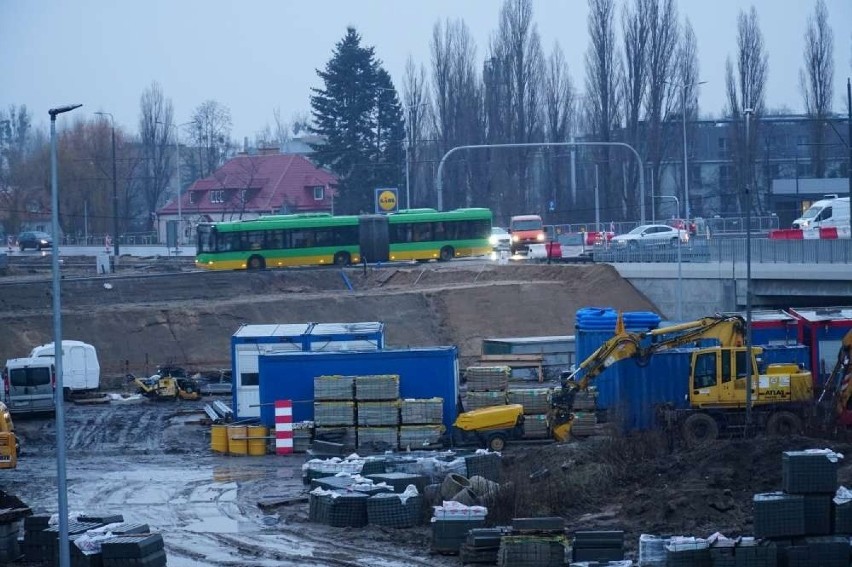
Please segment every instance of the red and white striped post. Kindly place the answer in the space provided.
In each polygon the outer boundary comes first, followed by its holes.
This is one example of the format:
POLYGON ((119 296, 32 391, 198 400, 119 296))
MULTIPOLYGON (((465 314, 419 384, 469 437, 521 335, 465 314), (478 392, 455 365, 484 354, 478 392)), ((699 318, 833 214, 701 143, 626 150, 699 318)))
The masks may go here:
POLYGON ((292 400, 279 400, 275 402, 275 445, 277 455, 289 455, 293 453, 293 437, 292 414, 292 400))

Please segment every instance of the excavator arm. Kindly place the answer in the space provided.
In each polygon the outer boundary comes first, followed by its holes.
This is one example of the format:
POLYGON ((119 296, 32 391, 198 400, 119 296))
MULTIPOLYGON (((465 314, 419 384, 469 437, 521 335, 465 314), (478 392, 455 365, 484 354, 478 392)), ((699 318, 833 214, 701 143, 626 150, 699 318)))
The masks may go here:
POLYGON ((640 333, 625 332, 621 316, 619 315, 614 336, 602 345, 563 380, 563 388, 582 391, 587 389, 591 382, 608 367, 617 362, 626 358, 637 358, 642 361, 661 351, 680 347, 704 339, 717 339, 722 347, 742 346, 745 341, 745 322, 741 316, 720 316, 710 317, 640 333))
POLYGON ((852 331, 848 331, 842 340, 836 363, 828 379, 817 403, 825 420, 825 425, 829 427, 834 420, 845 426, 852 425, 852 410, 849 406, 852 395, 852 386, 850 382, 852 378, 852 331))

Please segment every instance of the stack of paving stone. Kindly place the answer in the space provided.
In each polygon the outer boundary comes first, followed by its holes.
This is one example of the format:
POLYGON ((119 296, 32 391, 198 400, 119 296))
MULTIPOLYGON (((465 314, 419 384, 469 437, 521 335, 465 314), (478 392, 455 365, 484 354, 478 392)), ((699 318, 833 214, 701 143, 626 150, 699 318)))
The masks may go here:
POLYGON ((314 401, 352 401, 354 398, 354 393, 355 381, 353 376, 327 375, 314 377, 314 401))
POLYGON ((309 449, 313 439, 313 435, 314 423, 309 421, 305 421, 301 422, 293 423, 293 451, 296 453, 305 453, 309 449))
POLYGON ((419 524, 422 516, 423 496, 415 491, 409 494, 405 492, 399 494, 381 493, 370 497, 367 502, 367 515, 369 524, 386 527, 401 528, 409 528, 419 524))
POLYGON ((470 411, 478 408, 507 404, 506 392, 511 371, 509 366, 475 366, 466 368, 465 374, 467 389, 463 403, 464 411, 470 411))
POLYGON ((595 412, 575 412, 571 429, 571 435, 577 437, 587 437, 595 434, 597 430, 597 417, 595 412))
POLYGON ((709 553, 713 567, 776 567, 778 562, 777 547, 774 542, 767 540, 759 541, 749 537, 732 540, 725 538, 718 539, 710 544, 709 553))
POLYGON ((521 404, 524 408, 524 438, 547 438, 549 434, 547 415, 550 405, 550 388, 522 388, 518 389, 508 389, 508 404, 521 404))
POLYGON ((355 404, 351 401, 338 401, 324 402, 316 401, 314 404, 314 422, 318 428, 325 427, 332 427, 345 426, 350 427, 355 425, 355 404))
MULTIPOLYGON (((777 560, 767 551, 762 558, 748 564, 758 567, 775 565, 774 560, 783 565, 818 565, 822 567, 849 566, 849 543, 848 532, 852 530, 852 523, 847 522, 845 517, 849 512, 844 507, 846 501, 841 498, 841 504, 834 503, 833 498, 844 493, 844 489, 838 489, 837 474, 841 455, 828 450, 786 451, 782 457, 782 491, 754 495, 754 535, 759 538, 770 538, 777 549, 777 560)), ((741 552, 755 554, 755 550, 744 548, 738 545, 734 553, 738 560, 741 552)))
POLYGON ((399 375, 394 375, 355 376, 355 396, 358 416, 357 447, 360 451, 381 451, 399 448, 399 375))
POLYGON ((666 567, 712 567, 713 563, 708 542, 702 538, 682 537, 674 537, 665 545, 666 553, 666 567))
POLYGON ((444 431, 443 422, 443 398, 432 398, 430 399, 404 399, 400 401, 400 411, 401 423, 399 437, 399 444, 400 448, 409 450, 431 448, 440 444, 442 435, 444 431))
POLYGON ((503 536, 511 534, 511 527, 497 527, 491 528, 479 528, 469 530, 465 541, 462 545, 459 553, 461 561, 463 565, 474 564, 488 564, 493 565, 497 563, 501 540, 503 536))
POLYGON ((475 476, 479 476, 494 482, 500 482, 501 478, 502 463, 502 459, 499 453, 484 451, 481 450, 472 455, 469 455, 464 458, 467 478, 471 478, 475 476))
POLYGON ((435 552, 445 554, 458 554, 470 530, 484 528, 487 508, 479 506, 467 506, 457 502, 449 502, 445 501, 442 506, 435 506, 431 520, 432 534, 431 550, 435 552))
POLYGON ((309 495, 309 521, 325 524, 334 527, 363 527, 367 525, 367 500, 371 497, 363 492, 351 491, 330 491, 318 488, 311 491, 309 495))
POLYGON ((551 567, 564 566, 568 541, 564 534, 564 519, 557 518, 514 518, 512 524, 512 534, 502 537, 498 554, 498 565, 502 567, 551 567))
POLYGON ((610 531, 577 531, 574 535, 572 546, 572 557, 574 562, 585 561, 595 561, 599 562, 610 561, 619 561, 624 559, 624 532, 616 530, 610 531))
POLYGON ((103 559, 103 567, 163 567, 167 565, 167 556, 164 547, 164 542, 161 534, 144 534, 132 535, 128 534, 106 540, 100 545, 103 559))

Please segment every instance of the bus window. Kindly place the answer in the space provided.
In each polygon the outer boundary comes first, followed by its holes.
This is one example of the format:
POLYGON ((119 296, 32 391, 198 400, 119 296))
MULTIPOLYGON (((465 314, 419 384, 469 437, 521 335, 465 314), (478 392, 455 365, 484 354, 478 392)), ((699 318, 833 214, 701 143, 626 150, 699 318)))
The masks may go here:
MULTIPOLYGON (((445 222, 434 222, 432 228, 434 236, 434 240, 446 240, 450 238, 446 233, 445 228, 445 222)), ((446 223, 447 224, 451 223, 446 223)))
POLYGON ((308 248, 314 246, 314 231, 311 229, 299 229, 291 231, 292 244, 293 248, 308 248))
POLYGON ((417 223, 413 225, 413 242, 426 242, 432 239, 431 236, 431 230, 430 223, 417 223))
POLYGON ((359 243, 358 226, 340 226, 332 229, 333 237, 333 244, 340 246, 349 246, 358 245, 359 243))
POLYGON ((329 246, 333 245, 333 234, 331 230, 321 229, 314 229, 314 233, 315 243, 316 246, 329 246))

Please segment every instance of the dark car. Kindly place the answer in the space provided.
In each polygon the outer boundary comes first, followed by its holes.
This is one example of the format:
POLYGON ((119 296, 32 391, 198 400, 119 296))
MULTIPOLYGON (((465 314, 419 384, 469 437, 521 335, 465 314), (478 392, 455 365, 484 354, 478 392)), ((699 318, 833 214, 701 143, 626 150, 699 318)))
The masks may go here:
POLYGON ((26 231, 19 234, 18 239, 18 245, 21 252, 28 248, 32 248, 39 251, 45 248, 52 248, 52 236, 46 233, 39 231, 26 231))

